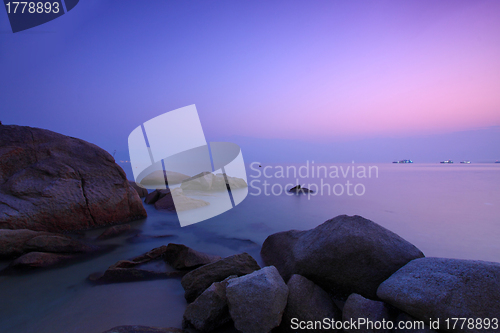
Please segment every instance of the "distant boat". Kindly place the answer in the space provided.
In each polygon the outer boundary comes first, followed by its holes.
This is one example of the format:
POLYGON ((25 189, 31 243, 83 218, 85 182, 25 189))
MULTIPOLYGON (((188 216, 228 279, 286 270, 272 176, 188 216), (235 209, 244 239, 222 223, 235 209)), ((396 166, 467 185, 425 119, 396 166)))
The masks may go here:
POLYGON ((413 163, 413 161, 408 159, 404 159, 406 160, 394 161, 393 163, 401 164, 412 163, 413 163))
POLYGON ((446 164, 453 164, 453 161, 451 160, 444 160, 446 161, 442 161, 439 163, 446 164))
POLYGON ((462 164, 471 164, 471 161, 467 160, 459 162, 462 164))

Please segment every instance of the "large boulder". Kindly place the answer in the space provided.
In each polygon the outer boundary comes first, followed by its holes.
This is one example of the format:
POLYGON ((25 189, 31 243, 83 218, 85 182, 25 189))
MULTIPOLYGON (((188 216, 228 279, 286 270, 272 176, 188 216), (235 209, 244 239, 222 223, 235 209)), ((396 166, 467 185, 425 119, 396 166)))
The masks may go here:
POLYGON ((255 260, 248 253, 243 253, 241 254, 234 255, 200 267, 191 271, 185 275, 181 281, 182 286, 185 290, 185 297, 188 302, 192 302, 206 289, 214 282, 219 282, 232 275, 240 276, 251 273, 260 269, 260 267, 255 260))
POLYGON ((300 231, 292 230, 271 235, 265 241, 262 247, 261 255, 266 265, 275 265, 286 282, 294 274, 299 274, 309 279, 335 295, 345 297, 353 293, 357 293, 369 298, 376 298, 376 292, 379 285, 405 264, 414 259, 423 257, 423 253, 414 246, 397 235, 373 222, 360 216, 353 216, 341 215, 326 222, 313 229, 306 231, 300 231))
POLYGON ((42 129, 12 125, 8 126, 0 125, 0 229, 27 229, 43 231, 77 230, 125 222, 146 217, 146 212, 137 193, 127 180, 125 173, 115 162, 111 155, 97 146, 82 140, 66 136, 42 129))
POLYGON ((121 326, 115 327, 104 332, 102 333, 187 333, 184 330, 176 328, 163 328, 155 327, 127 325, 125 326, 121 326))
POLYGON ((392 322, 396 319, 384 302, 369 300, 358 294, 351 294, 345 302, 343 310, 342 317, 344 322, 356 322, 360 325, 356 327, 351 327, 348 329, 344 328, 344 332, 375 333, 377 332, 382 333, 387 333, 391 332, 392 325, 386 323, 392 322), (373 324, 369 324, 370 321, 373 324))
POLYGON ((313 328, 317 321, 323 322, 324 318, 332 319, 337 321, 342 320, 342 313, 334 303, 329 294, 320 287, 301 275, 294 274, 289 280, 287 284, 289 290, 287 303, 280 327, 280 332, 295 332, 298 321, 303 322, 302 326, 305 328, 309 327, 308 332, 322 332, 324 331, 337 332, 334 328, 329 329, 313 328))
POLYGON ((235 328, 244 333, 260 333, 269 332, 274 328, 280 325, 285 307, 287 302, 288 292, 288 288, 277 270, 274 266, 268 266, 247 275, 229 280, 226 289, 226 295, 228 302, 229 312, 234 322, 235 328))
POLYGON ((181 244, 169 243, 164 254, 164 260, 176 269, 193 269, 206 264, 212 263, 222 258, 219 256, 211 255, 197 251, 186 246, 181 244))
POLYGON ((448 318, 470 318, 474 320, 478 318, 497 318, 500 313, 500 263, 467 260, 432 258, 423 258, 411 261, 380 285, 377 294, 381 299, 416 318, 424 321, 439 318, 441 324, 440 328, 452 332, 498 332, 492 328, 488 329, 471 328, 457 324, 455 329, 447 329, 444 322, 448 318))
POLYGON ((0 229, 0 258, 5 259, 9 259, 18 257, 23 254, 31 252, 39 252, 62 253, 70 254, 87 253, 91 253, 105 250, 104 247, 88 244, 65 235, 45 232, 40 232, 24 229, 13 230, 5 229, 0 229))
POLYGON ((231 321, 226 295, 226 287, 229 280, 234 278, 237 276, 231 276, 220 282, 215 282, 208 288, 192 303, 187 306, 183 316, 183 327, 186 328, 192 327, 201 332, 209 332, 231 321))

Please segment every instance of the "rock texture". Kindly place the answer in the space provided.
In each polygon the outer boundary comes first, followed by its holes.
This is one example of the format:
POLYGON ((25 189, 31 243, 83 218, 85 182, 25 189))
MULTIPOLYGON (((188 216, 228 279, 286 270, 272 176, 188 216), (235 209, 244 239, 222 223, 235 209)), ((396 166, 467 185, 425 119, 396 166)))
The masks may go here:
POLYGON ((137 183, 133 181, 129 181, 130 185, 135 189, 138 194, 140 198, 142 198, 148 195, 148 191, 147 189, 143 187, 138 185, 137 183))
POLYGON ((161 190, 157 200, 154 205, 157 210, 178 211, 182 211, 189 210, 202 207, 209 205, 209 202, 202 200, 191 198, 185 195, 180 188, 176 188, 171 191, 169 190, 161 190), (161 195, 163 191, 169 191, 163 196, 161 195), (175 198, 175 204, 173 203, 175 198))
MULTIPOLYGON (((357 294, 351 294, 345 303, 343 310, 343 321, 357 321, 360 317, 372 322, 384 322, 393 321, 395 318, 390 312, 385 303, 378 301, 369 300, 357 294)), ((376 333, 374 332, 384 333, 388 333, 391 331, 387 328, 376 329, 367 325, 363 325, 354 329, 344 329, 345 332, 376 333)))
MULTIPOLYGON (((436 258, 424 258, 411 261, 380 285, 377 294, 381 299, 390 304, 418 319, 426 321, 430 318, 440 318, 441 322, 448 318, 497 318, 500 313, 500 264, 490 262, 436 258)), ((453 332, 494 332, 494 330, 482 330, 457 327, 453 332)))
POLYGON ((125 225, 121 225, 113 226, 108 228, 101 234, 96 238, 99 240, 103 240, 113 238, 128 232, 131 230, 131 225, 127 224, 123 224, 125 225))
POLYGON ((229 322, 231 319, 227 302, 226 293, 226 287, 229 280, 234 278, 237 276, 231 276, 220 282, 215 282, 208 288, 192 303, 187 306, 183 318, 183 327, 186 328, 192 327, 201 332, 209 332, 229 322))
POLYGON ((260 267, 255 260, 248 253, 242 253, 219 260, 213 263, 202 266, 186 274, 180 282, 185 290, 185 297, 188 302, 192 302, 206 289, 214 282, 219 282, 232 275, 241 276, 260 269, 260 267))
POLYGON ((76 257, 73 255, 69 255, 52 253, 36 252, 31 252, 26 254, 25 254, 13 261, 10 265, 11 268, 44 268, 57 265, 73 259, 76 257))
POLYGON ((40 232, 24 229, 13 230, 5 229, 0 229, 0 258, 5 259, 10 259, 15 258, 23 254, 31 252, 40 252, 63 253, 69 254, 88 253, 96 252, 104 250, 103 247, 87 244, 80 241, 61 234, 50 233, 46 232, 40 232))
POLYGON ((169 243, 164 254, 164 260, 176 269, 182 270, 183 269, 193 269, 206 264, 212 263, 216 261, 221 259, 221 257, 207 254, 192 249, 184 245, 180 244, 169 243))
POLYGON ((244 333, 258 333, 269 332, 274 328, 280 325, 285 307, 287 302, 288 292, 288 288, 277 270, 274 266, 268 266, 247 275, 229 280, 226 291, 230 315, 234 322, 235 328, 244 333))
POLYGON ((118 326, 104 332, 102 333, 186 333, 184 330, 176 328, 163 328, 155 327, 139 326, 135 326, 129 325, 127 326, 118 326))
POLYGON ((275 265, 286 282, 294 274, 299 274, 311 280, 328 291, 344 297, 352 293, 358 293, 369 298, 377 298, 376 293, 378 286, 400 268, 413 259, 423 257, 423 253, 414 246, 397 235, 373 222, 362 217, 342 215, 327 221, 315 228, 307 231, 298 231, 292 230, 271 235, 265 241, 261 251, 261 255, 266 265, 275 265))
POLYGON ((97 273, 91 274, 88 279, 97 283, 107 283, 128 282, 177 277, 181 277, 186 273, 179 271, 169 271, 165 266, 163 259, 164 254, 167 250, 167 246, 161 246, 150 251, 144 254, 128 260, 121 260, 109 267, 103 274, 97 273))
POLYGON ((66 136, 42 129, 12 125, 8 126, 0 125, 0 229, 28 229, 40 231, 78 230, 129 221, 147 216, 138 194, 129 183, 124 172, 115 162, 112 156, 98 147, 82 140, 66 136))
MULTIPOLYGON (((334 303, 332 299, 328 293, 308 279, 300 275, 294 274, 290 279, 287 284, 289 290, 287 303, 280 327, 280 332, 294 332, 291 325, 292 318, 297 318, 302 321, 323 321, 324 317, 336 320, 342 320, 342 313, 334 303)), ((324 330, 318 330, 312 329, 307 332, 323 332, 324 330)), ((327 330, 333 332, 338 332, 336 329, 327 330)))

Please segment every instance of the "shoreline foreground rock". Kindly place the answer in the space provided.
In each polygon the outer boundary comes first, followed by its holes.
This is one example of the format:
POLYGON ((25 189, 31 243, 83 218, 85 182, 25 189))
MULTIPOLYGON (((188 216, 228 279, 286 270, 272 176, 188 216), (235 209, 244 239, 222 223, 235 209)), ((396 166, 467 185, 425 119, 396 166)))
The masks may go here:
POLYGON ((29 229, 39 231, 50 231, 54 232, 80 230, 122 223, 143 218, 147 216, 138 193, 128 181, 124 171, 115 162, 114 158, 104 150, 88 142, 43 129, 12 125, 0 125, 0 229, 29 229))
POLYGON ((262 247, 261 255, 266 265, 274 265, 287 282, 293 274, 302 275, 338 297, 345 298, 352 293, 357 293, 365 297, 376 299, 377 287, 399 269, 412 260, 423 257, 423 253, 413 245, 394 233, 369 220, 359 216, 353 216, 341 215, 327 221, 313 229, 306 231, 291 230, 270 235, 265 241, 262 247))

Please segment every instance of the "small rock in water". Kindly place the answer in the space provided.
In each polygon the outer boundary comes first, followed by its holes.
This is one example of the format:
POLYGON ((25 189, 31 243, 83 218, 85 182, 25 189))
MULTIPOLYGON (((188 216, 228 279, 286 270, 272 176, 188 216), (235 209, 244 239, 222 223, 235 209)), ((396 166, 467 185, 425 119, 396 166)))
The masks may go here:
POLYGON ((116 237, 127 232, 131 230, 131 225, 127 224, 123 224, 125 225, 118 225, 107 228, 102 234, 97 237, 98 240, 104 240, 116 237))

